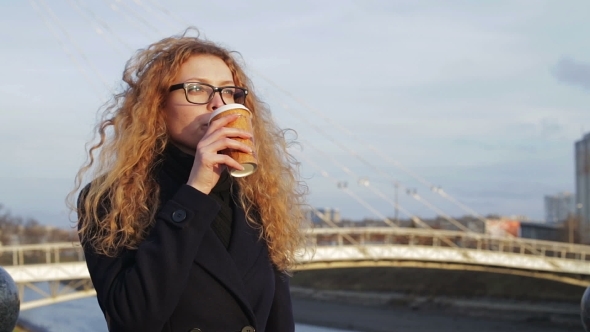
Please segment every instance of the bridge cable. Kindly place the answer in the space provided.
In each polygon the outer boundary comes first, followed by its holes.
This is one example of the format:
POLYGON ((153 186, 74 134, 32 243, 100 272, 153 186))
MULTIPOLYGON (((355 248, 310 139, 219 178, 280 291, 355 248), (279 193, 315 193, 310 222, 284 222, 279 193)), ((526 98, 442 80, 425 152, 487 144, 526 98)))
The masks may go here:
MULTIPOLYGON (((396 223, 392 223, 389 219, 385 218, 387 220, 386 223, 387 223, 391 226, 397 227, 398 226, 394 224, 396 223)), ((158 29, 150 24, 151 28, 152 26, 153 30, 155 30, 159 31, 158 29)), ((424 225, 428 226, 425 223, 420 220, 419 222, 423 225, 424 225)), ((408 213, 408 216, 412 218, 413 217, 412 215, 408 213)), ((370 209, 374 210, 374 209, 371 205, 370 209)), ((126 6, 125 8, 130 9, 130 8, 126 6)), ((360 203, 363 204, 367 204, 366 202, 364 203, 360 203)), ((404 210, 405 212, 405 209, 404 210)))
MULTIPOLYGON (((143 1, 139 0, 134 0, 135 4, 141 7, 147 12, 151 14, 155 17, 161 22, 166 24, 170 27, 175 30, 179 28, 175 26, 171 23, 171 21, 161 17, 161 15, 157 15, 151 7, 144 5, 143 1)), ((166 16, 172 17, 172 21, 173 21, 183 20, 178 18, 175 19, 169 12, 166 16)), ((161 9, 157 12, 161 14, 164 13, 161 9)), ((190 26, 187 22, 185 26, 190 26)), ((155 8, 158 5, 154 5, 155 8)))
POLYGON ((308 157, 300 153, 295 153, 300 157, 305 160, 311 165, 319 171, 322 176, 330 180, 340 187, 341 190, 350 196, 354 199, 365 208, 379 217, 382 218, 385 223, 394 227, 399 227, 395 223, 382 214, 376 209, 364 200, 356 195, 345 186, 339 186, 339 181, 331 176, 330 176, 328 172, 324 170, 320 167, 308 157))
MULTIPOLYGON (((281 103, 284 109, 285 109, 300 119, 320 133, 334 144, 346 151, 354 157, 361 161, 364 164, 380 174, 392 179, 390 175, 380 169, 368 161, 353 150, 340 143, 316 125, 300 114, 294 114, 286 104, 281 103)), ((461 230, 467 232, 474 232, 453 218, 450 217, 423 198, 415 194, 414 193, 411 197, 435 212, 439 213, 439 215, 461 230)), ((256 74, 262 77, 278 89, 289 95, 292 98, 298 101, 308 108, 307 104, 298 98, 268 79, 261 73, 255 70, 256 74)), ((161 32, 158 28, 148 23, 152 29, 152 30, 161 32)), ((320 116, 330 123, 333 124, 331 120, 327 119, 324 115, 320 114, 320 116)), ((333 125, 340 127, 351 135, 352 135, 348 130, 336 124, 333 125)), ((400 185, 400 182, 393 179, 395 181, 400 185)), ((127 10, 132 8, 126 6, 127 10)))
MULTIPOLYGON (((99 21, 102 27, 106 30, 113 34, 115 33, 111 30, 109 26, 101 20, 92 11, 85 7, 87 14, 83 14, 86 18, 90 18, 96 21, 99 21)), ((324 216, 319 211, 314 208, 313 211, 318 217, 328 224, 333 227, 339 227, 334 224, 330 224, 324 216)), ((79 12, 82 10, 72 1, 74 0, 69 0, 68 3, 75 9, 79 12)), ((95 30, 97 33, 107 40, 112 47, 117 51, 118 50, 107 37, 95 30)), ((128 44, 124 43, 121 38, 116 38, 121 42, 130 50, 131 48, 128 44)), ((424 226, 429 226, 420 220, 419 222, 424 226)), ((352 242, 356 242, 353 238, 347 239, 352 242)), ((413 216, 408 213, 408 216, 412 218, 413 216)), ((405 209, 402 211, 406 212, 405 209)), ((396 224, 391 224, 394 226, 396 224)), ((80 1, 76 0, 74 1, 80 1)))
MULTIPOLYGON (((407 216, 416 224, 424 228, 429 229, 433 228, 418 217, 412 214, 397 202, 393 202, 377 188, 375 188, 369 184, 367 188, 380 197, 389 203, 394 207, 398 208, 401 212, 407 216)), ((331 159, 332 163, 341 168, 345 172, 350 175, 354 177, 358 177, 354 172, 334 159, 333 157, 328 157, 331 159)), ((448 245, 456 247, 455 243, 443 237, 442 241, 448 244, 448 245)), ((391 227, 400 227, 400 226, 392 222, 390 224, 389 219, 383 221, 391 227)), ((323 174, 328 174, 326 171, 320 168, 314 163, 317 169, 323 174)), ((310 144, 306 145, 307 146, 311 147, 317 151, 317 152, 322 153, 322 151, 318 149, 314 146, 310 144)), ((306 142, 305 140, 302 140, 302 144, 306 142)))
MULTIPOLYGON (((116 3, 112 3, 108 0, 103 0, 108 6, 110 9, 120 15, 122 15, 125 20, 129 23, 133 25, 136 30, 137 31, 141 33, 146 39, 151 41, 152 37, 144 31, 144 27, 128 15, 126 11, 123 10, 128 7, 123 8, 118 6, 117 5, 116 3)), ((120 3, 122 2, 117 2, 120 3)))
MULTIPOLYGON (((361 156, 355 151, 344 145, 336 141, 333 137, 326 133, 316 125, 300 114, 291 111, 289 106, 283 103, 282 102, 282 107, 290 113, 295 116, 299 118, 303 121, 309 126, 315 129, 320 132, 331 142, 355 157, 376 172, 385 176, 390 177, 389 175, 381 170, 361 156)), ((458 221, 454 219, 443 213, 441 216, 458 228, 463 231, 468 232, 474 232, 466 227, 458 221)), ((423 204, 434 211, 438 213, 442 210, 434 208, 433 210, 434 205, 431 204, 426 200, 416 195, 409 195, 414 199, 423 204)), ((398 181, 397 180, 398 185, 403 188, 406 188, 398 181)), ((328 155, 326 152, 321 155, 328 155)))
MULTIPOLYGON (((340 235, 351 243, 362 255, 367 256, 372 259, 376 259, 375 255, 367 251, 361 243, 348 234, 345 233, 340 235)), ((332 228, 337 228, 339 229, 342 228, 337 225, 331 220, 325 216, 325 214, 319 211, 315 208, 311 206, 312 212, 317 216, 324 222, 332 228)), ((316 233, 316 242, 318 235, 316 233)))
POLYGON ((71 52, 57 32, 52 24, 45 15, 39 5, 33 0, 29 0, 29 1, 33 8, 39 15, 45 25, 53 36, 64 52, 71 60, 82 75, 88 82, 92 88, 92 93, 96 95, 101 102, 105 102, 105 98, 97 91, 100 91, 100 87, 96 83, 96 81, 91 78, 86 70, 75 55, 71 52))
MULTIPOLYGON (((325 217, 321 212, 316 209, 312 207, 312 211, 329 226, 338 228, 339 226, 335 224, 330 220, 325 217)), ((360 246, 360 245, 357 240, 356 240, 349 235, 347 234, 343 234, 343 237, 347 239, 350 242, 355 245, 360 246)), ((105 29, 112 33, 114 33, 112 31, 107 24, 103 22, 102 24, 105 29)), ((90 16, 94 19, 97 20, 98 18, 92 11, 90 16)), ((70 0, 70 5, 74 5, 71 1, 73 0, 70 0)), ((364 252, 362 252, 363 254, 368 255, 368 253, 364 252)), ((130 48, 127 44, 126 47, 130 48)), ((113 47, 112 43, 108 43, 112 45, 113 47)), ((89 17, 85 15, 87 18, 89 17)), ((120 38, 117 39, 121 40, 120 38)))
MULTIPOLYGON (((289 97, 294 100, 305 108, 313 112, 325 121, 367 147, 390 164, 401 170, 424 185, 430 188, 434 192, 472 215, 481 221, 485 223, 485 219, 479 213, 460 202, 448 193, 443 190, 440 186, 436 186, 419 175, 403 166, 399 161, 396 161, 385 155, 371 144, 359 137, 346 128, 332 120, 316 108, 312 107, 301 98, 294 95, 254 68, 250 69, 264 80, 289 97)), ((152 5, 174 20, 182 22, 187 25, 191 25, 178 16, 173 16, 173 14, 162 6, 156 3, 156 0, 152 0, 152 5)), ((354 152, 352 156, 358 159, 361 158, 354 152)), ((451 221, 445 218, 456 226, 463 229, 455 224, 456 221, 451 221)), ((423 202, 423 197, 417 201, 423 202)), ((360 160, 364 163, 367 163, 366 160, 360 160)), ((377 168, 373 164, 371 168, 377 168)), ((319 132, 326 137, 322 131, 319 132)))
MULTIPOLYGON (((436 212, 445 219, 458 228, 466 232, 474 232, 466 227, 458 221, 445 214, 445 213, 415 193, 410 195, 410 196, 430 209, 436 212)), ((374 165, 358 155, 354 150, 351 150, 339 143, 330 136, 328 136, 330 141, 346 151, 347 151, 366 165, 372 168, 381 174, 391 178, 389 174, 385 173, 374 165)), ((304 102, 276 84, 261 73, 257 72, 258 74, 278 89, 287 94, 293 99, 297 101, 301 104, 310 109, 312 108, 304 102)), ((306 118, 301 116, 300 118, 326 137, 327 134, 325 133, 314 124, 309 122, 306 118)), ((320 116, 330 123, 352 135, 349 131, 339 125, 333 123, 324 116, 320 116)), ((161 31, 145 20, 140 20, 154 31, 161 31)), ((162 8, 157 8, 169 16, 171 16, 170 11, 162 11, 162 8)), ((129 6, 124 6, 125 9, 134 11, 129 6)), ((128 15, 122 12, 121 13, 128 19, 128 15)), ((282 108, 289 109, 284 103, 282 108)), ((111 9, 117 11, 115 7, 111 6, 111 9)), ((442 190, 443 189, 438 188, 437 193, 442 190)), ((417 221, 413 217, 412 220, 417 221)), ((371 207, 372 211, 375 208, 371 207)), ((395 182, 399 185, 401 183, 395 182)), ((312 111, 317 112, 312 109, 312 111)))
MULTIPOLYGON (((408 217, 424 228, 431 228, 431 226, 424 222, 419 218, 411 213, 398 203, 392 201, 387 197, 379 190, 370 185, 366 186, 373 192, 399 210, 408 217)), ((340 168, 349 175, 354 178, 358 178, 358 175, 348 168, 340 163, 333 157, 325 154, 315 146, 309 143, 306 140, 302 139, 301 140, 305 147, 310 147, 317 152, 322 154, 323 156, 327 156, 332 163, 340 168)), ((390 223, 392 224, 386 222, 386 224, 392 227, 398 227, 397 223, 390 223)))
MULTIPOLYGON (((78 44, 71 36, 68 31, 61 23, 61 21, 47 4, 45 0, 39 0, 43 8, 50 18, 51 17, 54 21, 55 25, 60 29, 65 36, 68 41, 72 44, 77 51, 80 56, 94 72, 95 74, 106 87, 110 86, 104 77, 101 73, 88 58, 85 53, 78 44)), ((112 92, 112 89, 108 89, 112 92)), ((34 2, 34 0, 30 0, 34 2)))
POLYGON ((98 34, 110 45, 120 55, 126 57, 130 56, 127 54, 114 44, 112 40, 105 35, 105 31, 109 33, 116 38, 118 42, 122 44, 127 50, 132 51, 133 49, 127 42, 123 40, 116 34, 111 30, 110 26, 98 17, 97 17, 95 13, 83 4, 81 0, 68 0, 68 2, 72 8, 73 8, 85 17, 86 17, 89 22, 93 22, 99 26, 99 27, 94 30, 98 34))
MULTIPOLYGON (((378 149, 374 146, 353 133, 351 131, 327 117, 322 112, 317 109, 312 107, 302 99, 294 95, 287 90, 281 87, 265 75, 253 68, 252 70, 259 76, 284 94, 294 100, 305 108, 311 111, 320 118, 350 137, 368 148, 388 163, 399 169, 430 189, 430 190, 453 203, 463 210, 471 214, 475 217, 485 222, 485 219, 478 213, 474 210, 468 207, 443 190, 440 186, 437 186, 428 181, 414 172, 408 169, 399 162, 394 160, 390 157, 386 156, 378 149)), ((357 154, 353 152, 352 156, 360 160, 357 154)), ((319 133, 326 137, 326 135, 322 132, 319 133)), ((376 166, 372 165, 374 169, 376 166)))
MULTIPOLYGON (((158 29, 156 28, 150 23, 146 20, 145 20, 143 16, 139 14, 134 10, 129 7, 125 1, 118 0, 116 3, 120 4, 127 12, 131 14, 132 18, 133 18, 144 25, 146 27, 154 33, 158 34, 158 29)), ((111 8, 115 8, 112 5, 111 8)))
MULTIPOLYGON (((394 228, 401 228, 389 219, 383 215, 376 209, 374 208, 368 203, 361 198, 356 195, 345 186, 339 186, 339 181, 336 179, 330 176, 328 172, 324 170, 318 165, 306 156, 303 154, 297 153, 298 156, 305 160, 311 165, 319 171, 322 176, 336 183, 339 188, 354 199, 364 207, 373 213, 381 218, 388 225, 394 228)), ((418 218, 408 213, 412 220, 416 223, 431 229, 431 227, 418 218)), ((443 237, 442 241, 446 243, 452 247, 458 247, 455 243, 443 237)), ((404 208, 403 212, 407 212, 404 208)))
POLYGON ((165 16, 168 16, 172 22, 181 22, 185 27, 193 25, 189 23, 186 20, 170 11, 165 7, 161 4, 160 4, 158 0, 151 0, 151 5, 157 9, 161 12, 165 14, 165 16))

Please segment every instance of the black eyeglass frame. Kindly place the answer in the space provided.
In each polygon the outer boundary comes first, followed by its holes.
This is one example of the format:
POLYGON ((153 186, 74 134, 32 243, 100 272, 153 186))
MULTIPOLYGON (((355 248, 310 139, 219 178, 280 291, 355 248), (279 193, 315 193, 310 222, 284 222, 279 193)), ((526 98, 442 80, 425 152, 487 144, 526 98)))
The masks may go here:
POLYGON ((246 88, 237 86, 228 86, 216 87, 210 84, 199 82, 187 82, 183 83, 175 84, 170 86, 169 91, 170 92, 181 89, 183 89, 185 93, 185 97, 187 101, 192 104, 200 105, 204 105, 209 103, 213 98, 215 94, 219 92, 221 99, 224 104, 227 104, 223 98, 223 96, 221 93, 224 89, 231 88, 236 89, 240 89, 244 91, 244 102, 241 104, 245 104, 246 98, 248 95, 248 91, 246 88), (206 102, 200 103, 191 102, 189 99, 187 85, 189 84, 195 84, 204 85, 212 88, 212 92, 209 96, 208 100, 206 102))

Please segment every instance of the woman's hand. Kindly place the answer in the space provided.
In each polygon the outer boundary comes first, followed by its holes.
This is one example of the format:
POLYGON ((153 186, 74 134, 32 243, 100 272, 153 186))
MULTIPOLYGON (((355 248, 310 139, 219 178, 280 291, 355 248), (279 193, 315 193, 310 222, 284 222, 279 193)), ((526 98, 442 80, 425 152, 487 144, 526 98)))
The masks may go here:
POLYGON ((217 119, 210 124, 205 134, 197 145, 194 162, 187 184, 204 193, 209 194, 211 190, 217 183, 223 170, 226 166, 234 169, 243 170, 243 167, 235 160, 227 155, 218 153, 223 150, 228 149, 240 150, 246 153, 251 153, 252 151, 249 146, 232 138, 240 138, 247 139, 253 136, 245 130, 224 127, 241 116, 234 114, 217 119))

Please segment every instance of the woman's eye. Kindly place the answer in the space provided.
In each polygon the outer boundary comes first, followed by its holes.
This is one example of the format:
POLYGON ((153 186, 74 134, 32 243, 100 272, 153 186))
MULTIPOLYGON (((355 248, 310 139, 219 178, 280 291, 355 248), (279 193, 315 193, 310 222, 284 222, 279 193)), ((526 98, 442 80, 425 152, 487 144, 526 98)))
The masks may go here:
POLYGON ((222 90, 222 93, 225 95, 229 96, 233 96, 235 94, 235 90, 233 89, 228 89, 230 88, 222 90))
POLYGON ((205 90, 203 86, 199 85, 191 85, 187 86, 187 92, 193 94, 203 93, 205 90))

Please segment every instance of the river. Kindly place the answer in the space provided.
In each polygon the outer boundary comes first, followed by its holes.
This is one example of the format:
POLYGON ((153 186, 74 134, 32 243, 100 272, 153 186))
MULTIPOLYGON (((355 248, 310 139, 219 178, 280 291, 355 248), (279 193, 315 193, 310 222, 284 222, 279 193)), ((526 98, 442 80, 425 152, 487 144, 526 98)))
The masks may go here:
MULTIPOLYGON (((101 311, 95 297, 90 297, 32 309, 20 312, 19 318, 38 327, 44 332, 106 332, 107 328, 101 311)), ((296 332, 353 332, 349 330, 333 329, 297 323, 296 326, 296 332)), ((25 298, 27 300, 39 298, 39 296, 27 288, 25 298)), ((47 291, 47 283, 42 283, 37 285, 45 291, 47 291)))
MULTIPOLYGON (((505 317, 484 314, 477 317, 462 314, 459 312, 439 310, 419 310, 401 307, 375 307, 316 300, 299 296, 296 291, 293 299, 293 303, 297 332, 358 332, 362 331, 385 332, 419 332, 423 331, 452 332, 568 332, 583 330, 578 318, 574 316, 568 324, 555 324, 549 316, 529 315, 514 317, 505 317)), ((20 318, 38 327, 39 332, 106 332, 107 328, 95 297, 91 297, 23 311, 20 314, 20 318)), ((27 288, 24 300, 31 300, 40 297, 27 288)), ((37 285, 47 291, 46 283, 37 285)))

